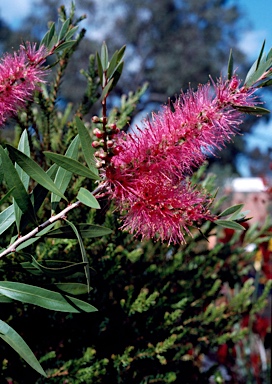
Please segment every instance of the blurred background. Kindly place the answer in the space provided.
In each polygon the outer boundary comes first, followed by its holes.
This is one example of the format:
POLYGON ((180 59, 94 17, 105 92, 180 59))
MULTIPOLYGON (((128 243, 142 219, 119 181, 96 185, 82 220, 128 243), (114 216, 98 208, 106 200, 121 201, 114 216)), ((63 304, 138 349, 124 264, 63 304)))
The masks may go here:
MULTIPOLYGON (((158 110, 160 106, 190 87, 194 88, 200 83, 206 83, 210 76, 215 79, 221 75, 225 75, 230 49, 234 50, 234 67, 242 80, 257 57, 265 39, 267 53, 272 46, 272 33, 271 22, 272 4, 270 0, 249 1, 245 0, 117 0, 77 0, 76 7, 78 15, 86 14, 86 18, 80 25, 86 29, 86 37, 71 63, 73 75, 63 84, 62 93, 59 97, 59 106, 68 102, 76 102, 84 92, 85 81, 79 70, 88 66, 88 55, 100 49, 101 43, 105 40, 111 52, 125 44, 127 45, 124 75, 116 91, 118 96, 131 90, 135 90, 145 82, 149 83, 148 90, 143 98, 131 125, 137 124, 153 110, 158 110)), ((222 184, 226 179, 238 176, 271 178, 272 136, 272 121, 270 117, 257 118, 248 116, 242 127, 242 135, 238 135, 232 143, 216 157, 210 158, 210 169, 218 175, 218 183, 222 184)), ((47 20, 57 21, 57 8, 63 4, 69 8, 71 1, 47 0, 10 0, 0 2, 0 53, 16 49, 23 40, 39 41, 47 29, 47 20)), ((262 90, 261 97, 266 104, 265 108, 272 109, 272 94, 270 90, 262 90)))

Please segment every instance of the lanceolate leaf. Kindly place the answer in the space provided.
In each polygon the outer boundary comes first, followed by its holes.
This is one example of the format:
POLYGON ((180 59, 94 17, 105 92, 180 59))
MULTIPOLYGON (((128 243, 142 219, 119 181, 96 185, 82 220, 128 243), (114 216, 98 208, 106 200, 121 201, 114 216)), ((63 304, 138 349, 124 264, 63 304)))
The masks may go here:
MULTIPOLYGON (((97 225, 87 224, 78 224, 77 227, 81 237, 86 238, 93 238, 107 235, 113 232, 112 231, 112 230, 108 228, 97 225)), ((48 237, 59 238, 75 239, 77 238, 73 230, 68 226, 63 226, 59 228, 51 231, 47 234, 48 237)))
MULTIPOLYGON (((56 174, 55 178, 54 183, 61 193, 65 192, 67 188, 72 176, 72 172, 66 170, 61 167, 59 167, 56 174)), ((76 159, 78 155, 79 140, 79 136, 76 136, 71 143, 68 148, 65 154, 65 156, 69 157, 70 158, 76 159)), ((51 201, 53 210, 55 210, 57 205, 60 200, 60 196, 56 195, 57 194, 52 193, 51 197, 51 201)))
POLYGON ((89 133, 87 129, 81 120, 77 117, 75 119, 78 132, 82 148, 83 154, 88 166, 92 172, 98 175, 98 171, 96 167, 95 166, 95 160, 94 158, 95 148, 92 147, 92 140, 89 133))
POLYGON ((83 165, 79 162, 73 159, 69 158, 66 157, 66 156, 46 151, 42 153, 44 153, 46 157, 50 159, 57 164, 67 170, 76 174, 96 180, 99 180, 99 177, 88 168, 83 165))
MULTIPOLYGON (((19 144, 18 145, 18 149, 22 152, 27 156, 29 157, 30 155, 30 149, 27 132, 28 131, 24 130, 20 138, 19 144)), ((28 174, 24 172, 24 171, 16 162, 15 164, 15 169, 16 169, 21 180, 27 192, 30 178, 28 174)), ((21 210, 18 206, 15 200, 14 202, 14 208, 15 218, 18 234, 20 231, 20 224, 22 215, 22 211, 21 210)))
POLYGON ((103 89, 101 96, 101 98, 102 100, 107 97, 110 90, 113 84, 114 78, 112 78, 103 89))
POLYGON ((0 200, 0 207, 7 199, 8 201, 8 198, 12 195, 12 191, 13 191, 15 187, 14 187, 6 193, 0 200))
POLYGON ((232 77, 233 73, 233 60, 232 49, 230 52, 228 64, 228 79, 229 81, 232 77))
MULTIPOLYGON (((18 144, 18 150, 19 150, 25 154, 26 156, 30 157, 30 147, 28 139, 27 131, 25 130, 24 130, 20 138, 20 140, 18 144)), ((29 183, 29 175, 25 172, 23 170, 18 164, 16 164, 16 168, 19 175, 24 185, 26 190, 27 190, 29 183)))
POLYGON ((67 277, 72 275, 77 272, 83 272, 84 267, 86 266, 87 262, 76 263, 68 262, 63 262, 45 261, 43 264, 38 262, 32 255, 26 253, 22 253, 23 256, 30 260, 30 265, 29 262, 27 264, 23 263, 22 266, 27 269, 34 267, 35 268, 46 275, 53 277, 60 276, 67 277))
POLYGON ((239 204, 232 206, 226 209, 218 215, 221 216, 226 216, 234 213, 238 211, 238 212, 243 208, 244 204, 239 204))
POLYGON ((65 221, 70 225, 76 236, 78 240, 80 247, 83 263, 85 263, 84 269, 85 271, 86 278, 88 287, 88 292, 90 289, 90 275, 88 259, 87 257, 85 248, 81 237, 79 232, 76 227, 73 223, 67 220, 65 221))
POLYGON ((4 149, 0 145, 0 154, 2 161, 2 166, 4 173, 6 182, 9 189, 13 189, 12 194, 15 200, 22 212, 27 214, 31 221, 36 222, 35 217, 34 210, 30 200, 30 198, 12 162, 4 149))
POLYGON ((77 199, 84 204, 92 208, 99 209, 100 209, 100 206, 98 202, 95 197, 94 197, 90 191, 84 188, 80 188, 79 193, 78 191, 77 199))
POLYGON ((21 283, 4 281, 0 281, 0 293, 8 297, 22 302, 31 304, 36 305, 48 309, 56 311, 76 313, 83 312, 93 312, 98 310, 91 305, 87 303, 72 297, 68 296, 42 288, 21 283))
POLYGON ((103 70, 106 71, 108 67, 108 51, 107 46, 105 42, 103 42, 101 49, 101 62, 103 70))
POLYGON ((241 225, 238 223, 234 221, 226 220, 217 220, 214 222, 218 225, 223 226, 221 227, 237 230, 245 230, 245 228, 241 225))
POLYGON ((69 294, 76 295, 87 294, 88 292, 88 287, 86 284, 78 283, 57 283, 53 285, 62 291, 69 294))
POLYGON ((234 106, 232 107, 244 113, 250 114, 253 115, 265 115, 270 113, 270 110, 260 107, 238 106, 234 106))
POLYGON ((6 323, 1 320, 0 321, 0 337, 12 347, 29 365, 39 373, 44 376, 47 377, 47 376, 44 371, 37 359, 29 347, 18 333, 11 327, 6 323))
POLYGON ((56 194, 67 201, 66 197, 60 192, 48 174, 33 160, 24 154, 13 147, 9 145, 7 145, 9 153, 13 160, 17 162, 32 179, 36 181, 43 186, 43 187, 56 194))
POLYGON ((15 219, 14 211, 14 207, 15 206, 11 205, 10 206, 0 213, 0 236, 6 230, 14 223, 15 219))

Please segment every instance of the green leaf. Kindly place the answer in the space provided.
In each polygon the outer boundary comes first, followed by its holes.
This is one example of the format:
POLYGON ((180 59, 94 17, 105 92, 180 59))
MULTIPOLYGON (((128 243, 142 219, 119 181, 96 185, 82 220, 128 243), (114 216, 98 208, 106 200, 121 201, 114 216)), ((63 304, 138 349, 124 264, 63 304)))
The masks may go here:
POLYGON ((109 65, 107 71, 107 76, 109 80, 113 74, 118 63, 117 64, 118 53, 118 49, 113 55, 109 63, 109 65))
MULTIPOLYGON (((37 212, 41 206, 49 191, 40 184, 37 184, 33 190, 33 192, 31 196, 31 198, 33 202, 35 212, 37 212)), ((53 164, 46 172, 51 179, 53 181, 57 172, 58 168, 57 164, 53 164)))
POLYGON ((113 77, 115 73, 120 67, 120 63, 123 59, 124 54, 126 47, 127 46, 123 46, 119 51, 116 51, 112 57, 107 70, 107 76, 108 80, 112 78, 110 77, 113 77))
POLYGON ((67 277, 72 275, 78 272, 83 272, 83 268, 89 263, 87 261, 79 263, 68 262, 49 260, 44 260, 43 263, 39 263, 35 258, 35 257, 30 254, 26 253, 21 253, 19 254, 29 260, 29 262, 24 262, 20 265, 29 270, 33 270, 33 267, 38 270, 44 274, 48 276, 54 277, 58 276, 67 277))
POLYGON ((98 73, 100 81, 101 86, 105 85, 103 83, 103 78, 104 76, 102 64, 100 56, 97 51, 96 56, 98 71, 98 73))
POLYGON ((88 190, 84 188, 80 188, 79 193, 78 191, 77 199, 81 202, 87 206, 92 207, 90 208, 100 209, 100 206, 98 202, 91 192, 88 190))
POLYGON ((88 292, 88 287, 86 284, 78 283, 57 283, 53 285, 55 286, 55 287, 66 293, 74 295, 78 295, 87 294, 88 292))
POLYGON ((76 42, 76 40, 70 40, 68 41, 67 41, 59 45, 54 51, 54 53, 58 53, 62 51, 66 50, 72 47, 76 42))
POLYGON ((95 163, 94 154, 96 150, 92 146, 92 140, 87 129, 83 123, 82 120, 77 117, 76 116, 75 120, 82 148, 83 154, 88 166, 92 172, 98 175, 98 169, 96 168, 95 163))
POLYGON ((105 42, 103 42, 101 49, 101 62, 103 70, 104 71, 106 71, 108 67, 108 51, 107 46, 105 42))
MULTIPOLYGON (((72 172, 66 170, 61 167, 59 167, 55 176, 55 178, 54 183, 60 192, 63 193, 65 192, 67 188, 72 177, 72 172)), ((75 159, 78 157, 79 138, 78 134, 72 141, 67 150, 65 154, 67 157, 75 159)), ((52 207, 53 211, 55 211, 59 201, 60 201, 60 197, 52 192, 51 199, 52 207)))
MULTIPOLYGON (((18 150, 19 150, 25 154, 26 156, 30 157, 30 148, 28 139, 27 130, 24 130, 20 138, 20 140, 18 144, 18 150)), ((15 164, 15 169, 16 169, 21 180, 27 192, 29 183, 30 178, 28 174, 16 163, 15 164)), ((15 218, 18 234, 20 231, 20 221, 21 223, 22 212, 15 201, 14 202, 14 208, 15 218)))
POLYGON ((232 50, 230 50, 230 53, 228 63, 228 79, 229 81, 232 77, 233 73, 233 59, 232 50))
POLYGON ((52 229, 55 225, 55 223, 50 224, 50 225, 39 232, 38 233, 35 237, 33 237, 26 241, 20 244, 16 249, 16 251, 19 251, 27 247, 32 244, 38 240, 40 240, 42 236, 43 236, 52 229))
POLYGON ((13 188, 6 193, 0 200, 0 205, 1 205, 7 200, 8 200, 9 197, 12 196, 12 193, 15 188, 14 186, 13 188))
POLYGON ((0 321, 0 337, 14 349, 32 368, 42 375, 46 377, 48 377, 47 376, 40 364, 33 353, 29 347, 18 333, 11 327, 6 323, 1 320, 0 321))
POLYGON ((74 27, 70 29, 69 30, 64 37, 65 40, 70 40, 71 37, 75 34, 79 27, 77 26, 74 27))
POLYGON ((271 86, 272 84, 272 79, 269 79, 263 82, 256 86, 259 88, 268 87, 266 86, 271 86))
MULTIPOLYGON (((93 238, 107 235, 113 232, 112 231, 112 230, 108 228, 97 225, 89 224, 78 224, 77 227, 80 234, 82 238, 93 238)), ((61 227, 53 230, 48 233, 47 234, 48 237, 59 238, 75 239, 77 238, 73 230, 68 226, 63 226, 61 227)))
POLYGON ((33 160, 18 150, 11 146, 7 145, 9 153, 13 160, 17 162, 30 177, 45 188, 54 193, 58 195, 67 201, 66 197, 60 192, 48 174, 33 160))
MULTIPOLYGON (((30 157, 30 147, 28 137, 27 130, 24 130, 20 138, 20 140, 18 144, 18 150, 22 152, 27 156, 30 157)), ((29 175, 25 172, 23 170, 18 164, 15 165, 16 169, 24 185, 26 190, 28 189, 29 181, 29 175)))
POLYGON ((236 204, 238 205, 234 205, 226 209, 218 215, 219 217, 223 216, 227 216, 241 210, 243 208, 244 204, 236 204))
POLYGON ((42 288, 35 286, 14 282, 4 281, 0 281, 0 293, 12 299, 31 304, 55 311, 76 313, 83 312, 93 312, 98 310, 91 305, 78 299, 42 288))
POLYGON ((22 212, 27 214, 30 220, 36 223, 35 213, 29 196, 12 162, 4 149, 0 145, 0 154, 2 161, 2 166, 4 173, 6 182, 9 189, 13 189, 12 194, 15 200, 22 212))
POLYGON ((46 151, 44 152, 43 152, 47 158, 48 158, 63 168, 69 171, 82 176, 90 178, 90 179, 99 180, 99 176, 95 174, 88 168, 83 165, 74 159, 68 158, 66 156, 46 151))
POLYGON ((112 88, 110 90, 115 87, 119 80, 121 76, 123 70, 124 64, 124 62, 120 62, 120 63, 116 69, 113 79, 112 88))
POLYGON ((90 289, 90 277, 89 264, 85 248, 81 237, 79 232, 76 227, 73 223, 67 220, 65 220, 71 227, 75 234, 78 240, 80 247, 83 263, 85 263, 84 270, 85 268, 85 272, 88 288, 88 293, 90 289))
POLYGON ((55 34, 55 24, 54 21, 51 25, 49 30, 42 39, 40 43, 40 48, 42 45, 46 45, 44 46, 49 47, 50 44, 55 34))
POLYGON ((0 294, 0 303, 9 303, 13 302, 13 300, 5 296, 0 294))
POLYGON ((235 222, 236 221, 224 220, 217 220, 214 222, 218 225, 223 226, 221 227, 237 230, 245 230, 245 228, 241 225, 235 222))
POLYGON ((246 106, 241 106, 233 105, 233 107, 241 112, 246 113, 252 115, 265 115, 270 113, 270 110, 260 107, 256 107, 250 106, 252 107, 246 106))
POLYGON ((15 206, 11 205, 10 206, 0 213, 0 235, 6 231, 15 221, 14 207, 15 206))
POLYGON ((126 49, 126 45, 123 45, 118 52, 118 54, 117 63, 121 62, 123 60, 125 51, 126 49))
POLYGON ((114 78, 112 78, 103 89, 101 96, 101 98, 102 100, 106 98, 108 96, 110 89, 111 88, 113 84, 114 78))
POLYGON ((63 24, 59 33, 58 40, 60 41, 64 39, 64 37, 66 34, 69 28, 70 24, 70 19, 68 18, 63 24))
POLYGON ((258 70, 263 54, 265 45, 265 40, 264 40, 259 56, 257 60, 256 66, 256 70, 258 70))

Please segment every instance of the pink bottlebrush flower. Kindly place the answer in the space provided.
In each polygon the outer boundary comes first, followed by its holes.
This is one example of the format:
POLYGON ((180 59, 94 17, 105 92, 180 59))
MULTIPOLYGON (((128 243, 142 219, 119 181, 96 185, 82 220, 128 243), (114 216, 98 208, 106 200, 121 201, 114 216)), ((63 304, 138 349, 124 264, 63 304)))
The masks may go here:
POLYGON ((105 175, 108 182, 109 192, 115 200, 118 209, 124 213, 124 223, 122 228, 146 238, 158 238, 176 243, 184 241, 184 233, 190 233, 189 227, 204 220, 213 220, 212 216, 207 208, 211 201, 210 197, 197 189, 192 188, 188 182, 187 177, 192 174, 195 169, 203 164, 207 157, 207 153, 213 153, 214 149, 219 149, 237 133, 239 126, 242 122, 241 113, 234 107, 241 106, 254 106, 253 89, 239 88, 239 80, 234 76, 230 81, 219 80, 214 86, 216 92, 212 94, 210 85, 199 86, 196 92, 190 90, 179 98, 173 105, 174 112, 169 106, 164 106, 162 111, 157 114, 153 114, 152 120, 143 120, 143 129, 138 129, 139 133, 127 134, 120 134, 116 140, 116 151, 105 171, 105 175))
POLYGON ((40 67, 44 62, 47 55, 46 48, 43 46, 36 50, 36 45, 28 43, 26 46, 21 45, 19 51, 13 54, 7 54, 0 60, 0 126, 5 122, 7 118, 15 114, 17 110, 25 106, 27 101, 31 100, 34 91, 38 88, 38 84, 44 82, 43 77, 44 79, 45 71, 40 67))

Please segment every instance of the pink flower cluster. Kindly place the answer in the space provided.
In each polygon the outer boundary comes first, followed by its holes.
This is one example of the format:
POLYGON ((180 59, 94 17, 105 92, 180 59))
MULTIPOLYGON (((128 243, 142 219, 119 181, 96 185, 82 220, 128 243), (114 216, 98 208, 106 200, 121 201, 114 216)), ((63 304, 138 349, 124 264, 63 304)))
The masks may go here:
POLYGON ((211 199, 202 189, 190 184, 189 177, 197 167, 201 166, 207 158, 207 154, 219 149, 236 134, 242 121, 238 106, 254 106, 254 89, 248 89, 241 87, 235 75, 231 80, 225 81, 221 79, 213 86, 213 92, 210 84, 201 86, 194 92, 190 90, 185 94, 181 95, 172 106, 164 106, 161 112, 153 115, 151 121, 147 119, 143 121, 143 129, 138 128, 138 133, 127 134, 123 133, 116 137, 115 153, 106 169, 106 177, 110 194, 114 198, 118 208, 124 215, 123 229, 146 238, 153 238, 175 243, 185 243, 185 233, 190 234, 190 227, 199 225, 205 220, 214 220, 209 210, 211 199))
POLYGON ((44 62, 47 54, 45 47, 41 47, 37 50, 35 44, 28 43, 26 46, 21 45, 19 51, 13 54, 7 54, 0 60, 0 126, 4 124, 7 118, 15 114, 18 109, 23 107, 32 97, 33 93, 37 88, 39 83, 43 82, 43 80, 45 73, 41 66, 44 62))

